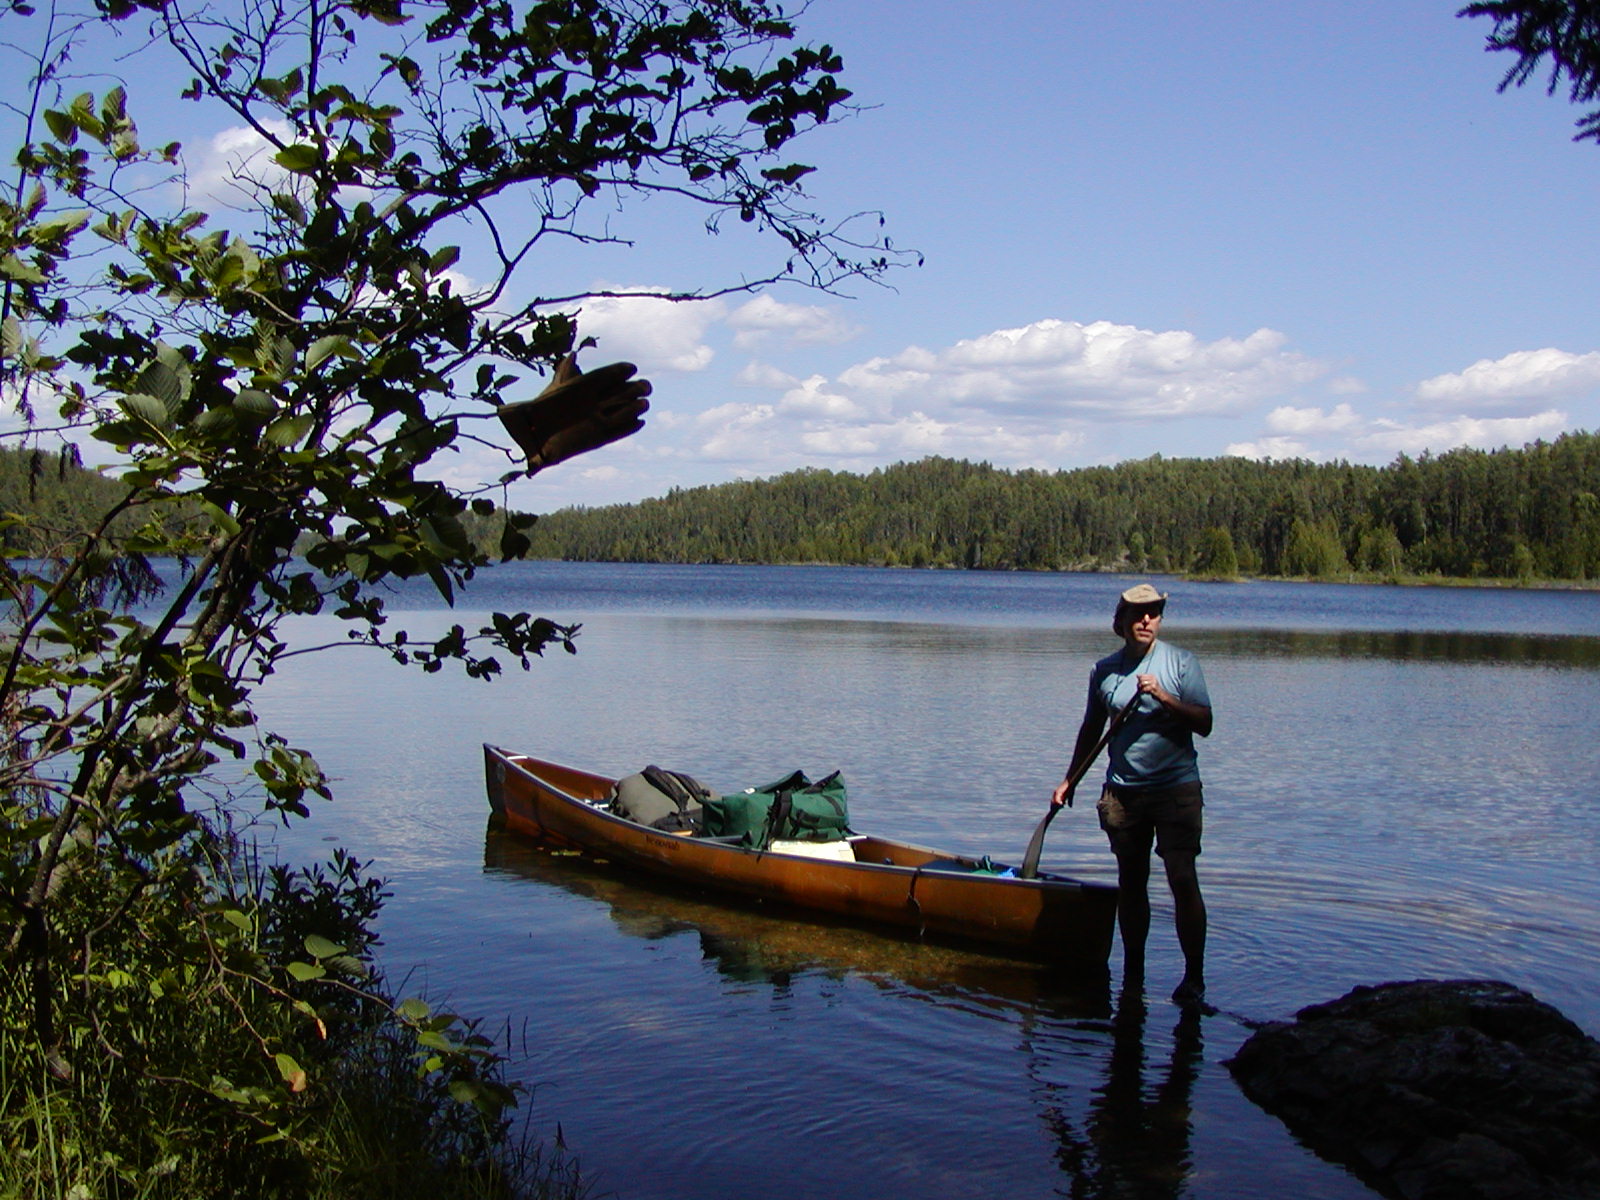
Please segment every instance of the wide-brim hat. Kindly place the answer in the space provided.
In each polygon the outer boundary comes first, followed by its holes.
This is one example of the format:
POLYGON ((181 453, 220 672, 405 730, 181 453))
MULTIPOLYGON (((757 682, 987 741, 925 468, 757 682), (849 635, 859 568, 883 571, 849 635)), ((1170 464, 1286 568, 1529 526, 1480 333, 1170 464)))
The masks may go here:
POLYGON ((1168 598, 1168 594, 1160 592, 1150 584, 1141 583, 1122 592, 1120 598, 1120 604, 1128 606, 1142 606, 1158 604, 1164 604, 1168 598))

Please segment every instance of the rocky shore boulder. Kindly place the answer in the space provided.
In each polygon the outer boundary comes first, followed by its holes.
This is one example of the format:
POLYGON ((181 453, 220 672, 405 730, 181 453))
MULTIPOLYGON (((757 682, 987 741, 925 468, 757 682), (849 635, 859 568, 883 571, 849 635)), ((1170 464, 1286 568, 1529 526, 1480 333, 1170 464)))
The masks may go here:
POLYGON ((1600 1045, 1554 1008, 1506 982, 1459 980, 1402 982, 1357 988, 1339 1000, 1302 1009, 1291 1022, 1271 1024, 1254 1033, 1227 1064, 1243 1091, 1320 1154, 1343 1164, 1379 1192, 1408 1200, 1593 1200, 1600 1196, 1600 1045))

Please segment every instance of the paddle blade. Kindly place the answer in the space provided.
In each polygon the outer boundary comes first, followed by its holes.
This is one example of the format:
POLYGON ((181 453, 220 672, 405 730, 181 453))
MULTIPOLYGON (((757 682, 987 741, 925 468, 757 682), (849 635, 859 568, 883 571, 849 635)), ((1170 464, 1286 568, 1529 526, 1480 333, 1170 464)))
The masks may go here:
POLYGON ((1031 879, 1036 877, 1046 832, 1050 823, 1061 807, 1052 804, 1036 828, 1027 847, 1019 873, 1021 878, 1031 879))

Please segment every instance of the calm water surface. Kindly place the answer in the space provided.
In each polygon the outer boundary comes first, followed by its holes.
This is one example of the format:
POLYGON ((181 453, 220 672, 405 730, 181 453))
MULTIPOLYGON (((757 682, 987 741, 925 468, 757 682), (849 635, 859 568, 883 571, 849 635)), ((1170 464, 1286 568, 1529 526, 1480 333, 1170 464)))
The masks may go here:
MULTIPOLYGON (((430 633, 498 607, 583 622, 579 655, 557 654, 487 684, 407 670, 355 649, 298 659, 261 694, 267 725, 313 751, 337 781, 337 800, 277 839, 282 856, 301 860, 343 843, 392 882, 383 924, 389 973, 507 1029, 535 1130, 562 1133, 600 1187, 628 1200, 788 1196, 1363 1197, 1367 1189, 1309 1152, 1240 1095, 1223 1065, 1248 1033, 1242 1019, 1277 1018, 1363 983, 1412 977, 1496 977, 1527 987, 1599 1034, 1600 780, 1600 595, 1582 593, 1172 582, 1165 637, 1201 655, 1216 705, 1216 733, 1201 746, 1208 803, 1202 878, 1211 912, 1210 984, 1221 1015, 1188 1022, 1164 999, 1180 972, 1164 888, 1156 888, 1147 1002, 1120 996, 1116 975, 1062 980, 992 959, 800 923, 643 888, 591 864, 541 853, 487 830, 479 743, 487 741, 619 775, 659 762, 729 791, 800 769, 844 772, 856 826, 969 853, 1019 859, 1071 748, 1091 662, 1117 645, 1106 626, 1122 577, 829 569, 524 564, 492 571, 448 614, 423 590, 394 596, 410 627, 430 633)), ((1044 865, 1088 878, 1115 877, 1091 808, 1078 807, 1052 824, 1044 865)), ((306 620, 306 641, 341 637, 335 621, 306 620)))

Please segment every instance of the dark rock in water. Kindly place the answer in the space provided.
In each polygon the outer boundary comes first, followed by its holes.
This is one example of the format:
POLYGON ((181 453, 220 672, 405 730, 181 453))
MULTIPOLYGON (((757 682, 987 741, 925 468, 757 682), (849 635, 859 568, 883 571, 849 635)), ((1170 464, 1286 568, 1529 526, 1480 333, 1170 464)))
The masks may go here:
POLYGON ((1357 988, 1339 1000, 1302 1009, 1294 1021, 1266 1026, 1251 1036, 1227 1064, 1244 1092, 1320 1153, 1342 1163, 1384 1194, 1414 1200, 1589 1200, 1600 1198, 1600 1045, 1555 1009, 1507 983, 1490 981, 1418 981, 1357 988))

